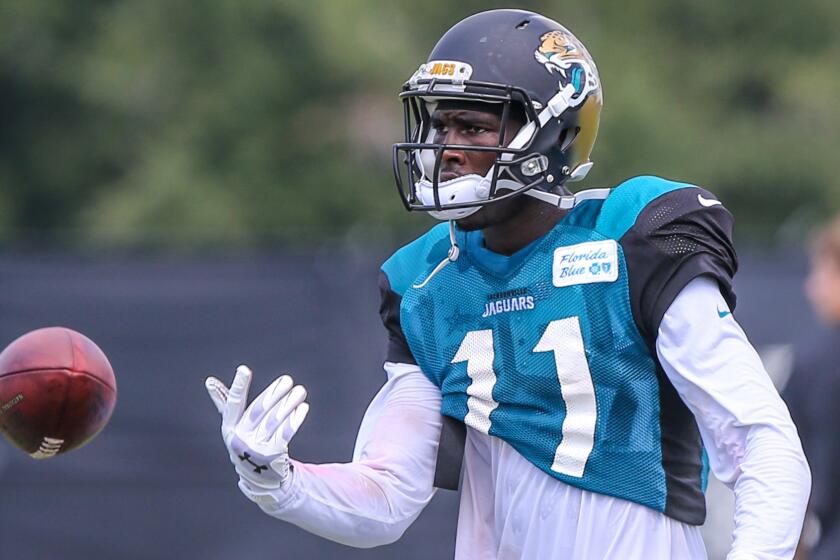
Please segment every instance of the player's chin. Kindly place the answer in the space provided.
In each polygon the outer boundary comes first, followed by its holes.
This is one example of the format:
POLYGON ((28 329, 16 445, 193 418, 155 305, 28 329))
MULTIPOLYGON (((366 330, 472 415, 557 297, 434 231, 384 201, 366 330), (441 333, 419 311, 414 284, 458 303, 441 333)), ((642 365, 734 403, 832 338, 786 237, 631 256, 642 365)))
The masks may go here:
POLYGON ((482 229, 488 225, 485 214, 486 214, 486 208, 482 208, 474 213, 466 217, 456 220, 457 227, 463 231, 474 231, 482 229))
POLYGON ((472 220, 466 219, 458 220, 457 219, 456 223, 460 230, 468 232, 482 229, 482 226, 480 224, 476 223, 472 220))

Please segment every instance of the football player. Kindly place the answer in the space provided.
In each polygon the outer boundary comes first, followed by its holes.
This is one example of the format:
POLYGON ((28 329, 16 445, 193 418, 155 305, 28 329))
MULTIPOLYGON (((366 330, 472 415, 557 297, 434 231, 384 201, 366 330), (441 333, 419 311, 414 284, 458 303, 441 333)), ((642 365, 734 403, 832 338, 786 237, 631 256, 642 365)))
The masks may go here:
POLYGON ((802 557, 812 560, 828 560, 840 557, 840 495, 835 469, 840 465, 840 443, 830 427, 838 416, 837 400, 840 395, 840 215, 818 231, 810 247, 810 269, 804 287, 813 310, 823 325, 809 334, 808 343, 797 349, 790 379, 784 390, 784 396, 799 430, 804 448, 809 456, 813 473, 813 487, 807 519, 800 549, 808 553, 802 557))
POLYGON ((462 476, 456 559, 697 559, 707 557, 698 528, 705 518, 704 490, 709 467, 736 495, 734 544, 729 559, 789 558, 795 549, 809 491, 810 475, 794 425, 749 342, 733 316, 736 259, 731 240, 732 217, 711 191, 651 176, 633 178, 613 188, 571 193, 566 184, 582 179, 589 169, 603 97, 597 68, 584 46, 565 27, 536 13, 497 9, 468 17, 450 29, 402 89, 406 140, 394 146, 395 176, 406 208, 425 211, 444 222, 394 254, 381 268, 382 318, 388 333, 387 380, 362 420, 352 463, 327 465, 305 464, 289 459, 288 444, 308 412, 304 391, 284 375, 246 408, 250 371, 240 366, 230 390, 213 377, 207 387, 222 416, 222 435, 239 476, 241 491, 268 514, 338 542, 365 548, 398 539, 430 500, 436 486, 448 486, 462 476))

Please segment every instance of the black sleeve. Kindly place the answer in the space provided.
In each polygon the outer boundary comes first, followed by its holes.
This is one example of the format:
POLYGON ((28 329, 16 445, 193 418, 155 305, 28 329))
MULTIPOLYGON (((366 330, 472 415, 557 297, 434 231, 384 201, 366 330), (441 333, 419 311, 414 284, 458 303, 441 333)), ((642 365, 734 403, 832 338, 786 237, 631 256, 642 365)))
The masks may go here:
POLYGON ((621 239, 628 269, 632 310, 641 332, 649 344, 653 345, 664 313, 682 289, 697 276, 706 275, 716 279, 731 311, 735 309, 736 299, 733 286, 733 278, 737 268, 737 259, 731 238, 733 222, 732 215, 717 201, 716 197, 704 189, 694 187, 675 190, 656 198, 644 208, 633 225, 621 239))
POLYGON ((385 361, 400 363, 417 364, 410 350, 400 324, 400 314, 401 296, 392 290, 387 275, 380 269, 379 284, 381 297, 380 308, 380 316, 388 334, 388 343, 385 361))
MULTIPOLYGON (((458 490, 466 435, 466 427, 462 422, 444 415, 437 456, 434 483, 435 487, 443 489, 458 490)), ((381 295, 380 314, 383 323, 388 333, 388 344, 386 356, 386 361, 398 363, 418 364, 411 352, 401 327, 400 316, 401 296, 392 290, 388 277, 384 272, 380 270, 379 285, 381 295)))
MULTIPOLYGON (((807 455, 810 447, 807 441, 811 431, 807 415, 808 408, 807 404, 809 399, 808 389, 814 386, 813 380, 808 378, 811 371, 811 364, 803 364, 800 352, 800 348, 796 348, 792 370, 786 384, 780 393, 787 406, 792 419, 797 428, 800 439, 807 455)), ((820 394, 821 390, 817 389, 816 394, 820 394)))

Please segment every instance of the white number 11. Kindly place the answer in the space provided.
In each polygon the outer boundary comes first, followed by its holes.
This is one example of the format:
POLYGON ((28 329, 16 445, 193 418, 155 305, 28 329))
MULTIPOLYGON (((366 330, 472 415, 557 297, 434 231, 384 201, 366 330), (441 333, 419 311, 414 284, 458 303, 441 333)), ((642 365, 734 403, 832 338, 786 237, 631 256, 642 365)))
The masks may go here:
MULTIPOLYGON (((575 477, 582 477, 588 459, 593 449, 597 414, 595 394, 590 371, 586 358, 578 316, 550 322, 533 351, 538 352, 553 352, 562 397, 566 407, 566 413, 561 428, 561 441, 556 450, 551 469, 556 472, 575 477)), ((464 423, 484 433, 488 433, 491 425, 490 414, 498 405, 491 395, 497 380, 493 365, 495 354, 493 343, 493 330, 468 331, 451 363, 467 362, 467 374, 472 380, 466 391, 469 396, 467 403, 468 411, 464 423)))

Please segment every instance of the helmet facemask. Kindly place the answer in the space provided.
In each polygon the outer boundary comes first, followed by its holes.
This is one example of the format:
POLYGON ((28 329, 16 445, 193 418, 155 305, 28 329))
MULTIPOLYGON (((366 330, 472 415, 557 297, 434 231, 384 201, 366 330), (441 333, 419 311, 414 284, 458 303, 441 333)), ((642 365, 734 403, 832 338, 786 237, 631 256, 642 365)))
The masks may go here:
POLYGON ((404 105, 405 142, 394 144, 393 165, 398 189, 406 209, 427 211, 435 218, 448 220, 464 218, 485 205, 530 192, 535 197, 558 204, 554 195, 547 199, 545 194, 569 180, 580 180, 590 168, 590 162, 572 169, 566 164, 550 170, 550 160, 545 154, 553 151, 562 165, 565 152, 573 142, 578 130, 575 126, 576 110, 586 101, 589 91, 579 91, 574 88, 560 90, 544 107, 524 90, 515 86, 465 80, 430 78, 424 64, 405 85, 400 96, 404 105), (430 119, 435 107, 442 101, 446 103, 460 101, 472 107, 478 105, 487 107, 488 112, 501 113, 499 137, 497 146, 458 145, 435 142, 430 119), (440 177, 444 153, 447 149, 468 152, 493 152, 496 158, 485 176, 470 174, 443 182, 440 177), (505 144, 506 133, 513 124, 513 114, 524 115, 524 124, 509 142, 505 144))
POLYGON ((543 182, 540 154, 530 150, 536 135, 537 114, 526 92, 518 88, 496 84, 466 81, 459 83, 454 80, 422 79, 408 82, 401 95, 404 107, 406 141, 394 145, 393 160, 396 183, 406 209, 427 211, 437 219, 460 219, 477 211, 481 206, 515 196, 543 182), (495 146, 447 144, 435 142, 435 132, 432 126, 432 115, 440 103, 452 104, 454 109, 460 101, 466 107, 500 115, 499 139, 495 146), (494 153, 494 161, 485 175, 469 174, 445 181, 441 180, 444 151, 450 151, 494 153), (518 124, 522 127, 506 145, 505 140, 509 130, 518 124), (479 91, 466 92, 466 88, 479 91), (530 175, 522 174, 524 168, 530 175))

